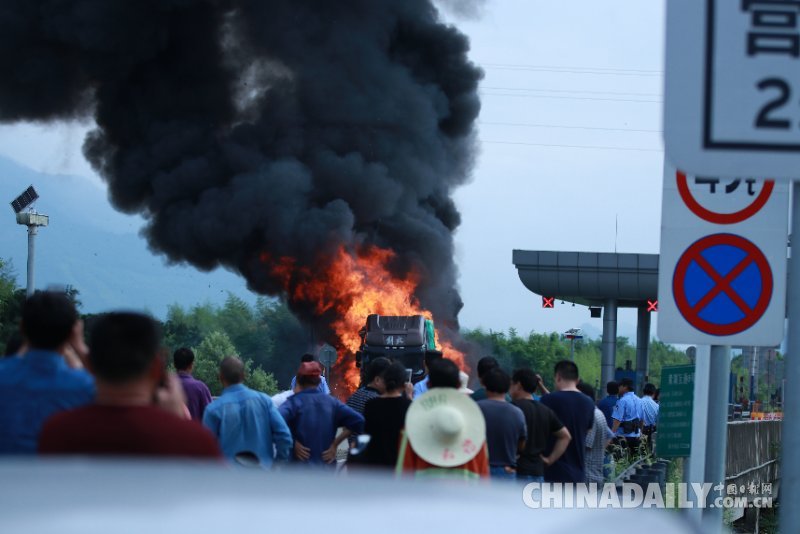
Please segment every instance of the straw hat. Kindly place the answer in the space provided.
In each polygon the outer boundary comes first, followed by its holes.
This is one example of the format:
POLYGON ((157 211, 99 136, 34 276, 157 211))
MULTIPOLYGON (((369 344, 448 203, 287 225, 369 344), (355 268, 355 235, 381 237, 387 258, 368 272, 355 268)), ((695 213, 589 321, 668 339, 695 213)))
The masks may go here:
POLYGON ((482 412, 474 400, 455 389, 447 388, 435 388, 416 398, 409 408, 406 416, 405 427, 408 439, 415 453, 428 463, 441 467, 454 467, 468 462, 480 452, 486 439, 486 427, 482 412))

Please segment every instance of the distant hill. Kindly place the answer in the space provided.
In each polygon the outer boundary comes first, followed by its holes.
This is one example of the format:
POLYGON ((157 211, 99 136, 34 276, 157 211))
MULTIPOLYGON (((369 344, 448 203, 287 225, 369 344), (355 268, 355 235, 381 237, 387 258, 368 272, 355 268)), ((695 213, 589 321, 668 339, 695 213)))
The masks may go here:
POLYGON ((221 269, 206 274, 190 267, 167 265, 163 257, 148 250, 146 242, 138 233, 144 219, 119 213, 110 206, 105 189, 82 177, 42 174, 0 156, 0 200, 6 202, 5 215, 0 209, 0 257, 12 260, 20 286, 26 285, 27 237, 25 227, 17 225, 9 203, 30 185, 34 185, 41 198, 34 204, 38 212, 50 215, 50 226, 40 229, 36 239, 35 284, 39 289, 54 285, 70 285, 79 290, 84 313, 93 313, 114 309, 146 310, 163 319, 169 305, 176 302, 188 306, 205 302, 222 303, 230 292, 250 302, 256 300, 241 277, 221 269))

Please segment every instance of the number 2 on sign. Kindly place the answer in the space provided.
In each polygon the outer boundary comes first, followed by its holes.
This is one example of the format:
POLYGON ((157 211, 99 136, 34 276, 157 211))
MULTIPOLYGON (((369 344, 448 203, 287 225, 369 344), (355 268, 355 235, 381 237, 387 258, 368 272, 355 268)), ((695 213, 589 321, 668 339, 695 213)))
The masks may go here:
POLYGON ((772 89, 778 89, 778 96, 765 104, 761 109, 756 118, 755 123, 755 128, 782 129, 789 129, 791 126, 791 120, 784 118, 778 118, 769 115, 784 106, 789 100, 791 96, 791 88, 788 82, 779 78, 766 78, 757 83, 756 86, 760 91, 764 91, 772 89))

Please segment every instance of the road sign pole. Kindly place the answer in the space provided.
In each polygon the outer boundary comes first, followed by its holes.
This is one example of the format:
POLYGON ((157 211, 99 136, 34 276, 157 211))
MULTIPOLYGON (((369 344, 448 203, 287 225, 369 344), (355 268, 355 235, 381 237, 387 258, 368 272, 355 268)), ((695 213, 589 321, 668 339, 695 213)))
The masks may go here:
MULTIPOLYGON (((688 464, 685 468, 684 476, 687 483, 700 483, 705 482, 705 467, 707 459, 707 434, 708 430, 707 419, 709 410, 710 358, 709 346, 698 345, 696 349, 693 402, 691 445, 691 454, 688 464)), ((692 492, 688 492, 688 496, 694 504, 693 508, 686 509, 687 514, 699 529, 702 519, 702 509, 692 492)))
MULTIPOLYGON (((705 458, 705 472, 703 482, 711 483, 715 486, 724 484, 727 437, 728 397, 731 350, 729 346, 712 346, 710 350, 708 393, 708 403, 705 458)), ((723 509, 718 507, 711 507, 710 503, 720 495, 712 491, 708 497, 707 507, 703 510, 702 519, 702 531, 709 533, 721 532, 723 525, 723 509)))
MULTIPOLYGON (((800 257, 800 253, 795 254, 794 246, 796 242, 800 251, 800 181, 794 181, 792 189, 792 194, 791 266, 788 285, 788 349, 785 361, 784 413, 781 449, 781 501, 785 503, 796 503, 800 496, 800 456, 796 453, 800 445, 800 261, 794 261, 800 257)), ((800 507, 791 504, 780 508, 780 523, 782 532, 786 532, 800 524, 800 507)))

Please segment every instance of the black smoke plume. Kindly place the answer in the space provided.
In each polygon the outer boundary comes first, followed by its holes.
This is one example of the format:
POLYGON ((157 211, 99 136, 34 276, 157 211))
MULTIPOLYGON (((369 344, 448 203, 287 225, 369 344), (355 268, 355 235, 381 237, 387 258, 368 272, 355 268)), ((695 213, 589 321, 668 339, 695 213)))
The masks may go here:
MULTIPOLYGON (((474 155, 474 123, 480 108, 476 87, 483 73, 467 59, 469 44, 465 35, 442 22, 431 0, 2 0, 0 14, 0 121, 50 121, 92 117, 98 126, 85 139, 84 154, 107 183, 112 204, 122 212, 143 214, 147 222, 143 231, 152 249, 174 262, 188 262, 206 271, 221 265, 243 274, 252 290, 275 295, 283 289, 267 272, 260 258, 295 257, 299 266, 314 266, 335 248, 372 244, 393 249, 398 255, 392 267, 398 275, 415 269, 423 273, 417 297, 441 321, 455 328, 461 303, 456 287, 452 233, 461 220, 450 193, 469 177, 474 155)), ((312 314, 295 303, 294 310, 309 321, 312 314)))

